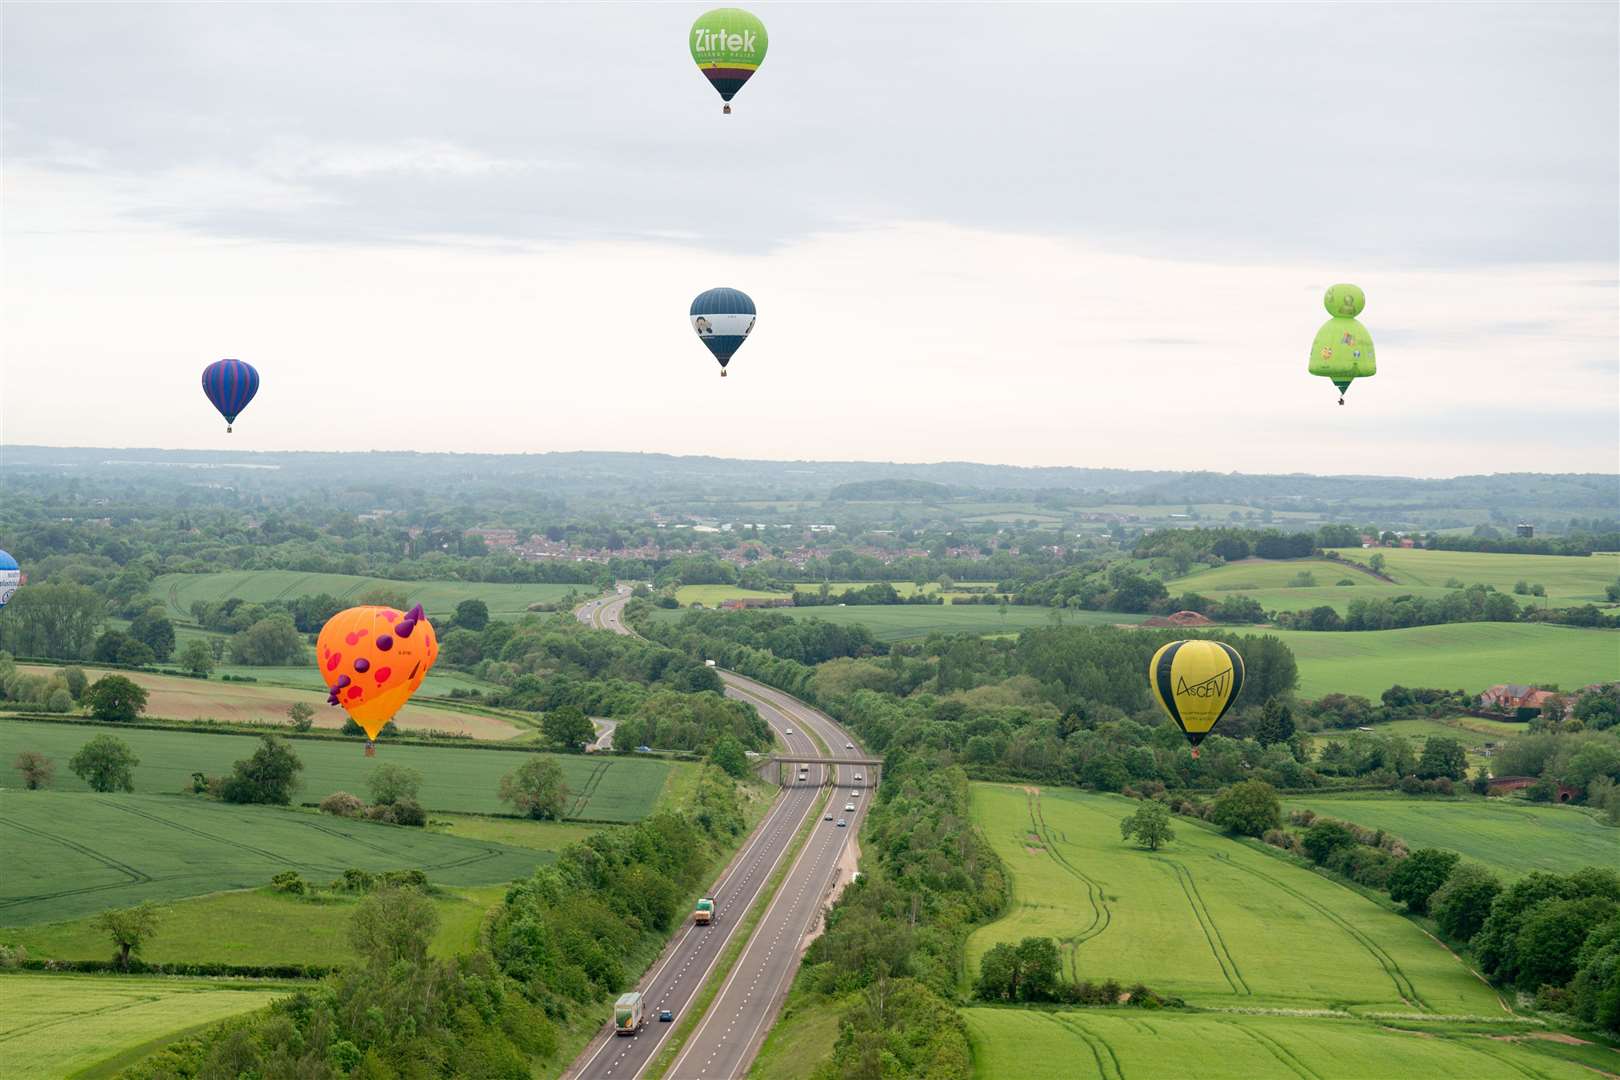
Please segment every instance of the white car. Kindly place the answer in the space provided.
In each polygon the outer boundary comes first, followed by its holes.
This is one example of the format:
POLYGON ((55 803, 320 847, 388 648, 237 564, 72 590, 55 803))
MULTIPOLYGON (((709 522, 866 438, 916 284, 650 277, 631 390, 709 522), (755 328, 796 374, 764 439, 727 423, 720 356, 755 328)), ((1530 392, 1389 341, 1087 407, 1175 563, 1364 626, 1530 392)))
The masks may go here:
POLYGON ((785 735, 790 736, 794 735, 795 733, 793 729, 785 729, 785 735))
POLYGON ((856 774, 854 778, 855 782, 862 782, 863 778, 861 774, 856 774))
POLYGON ((853 750, 854 748, 853 744, 849 742, 846 742, 845 747, 846 749, 853 750))
POLYGON ((847 813, 852 813, 855 811, 855 807, 853 803, 847 803, 843 810, 847 813))

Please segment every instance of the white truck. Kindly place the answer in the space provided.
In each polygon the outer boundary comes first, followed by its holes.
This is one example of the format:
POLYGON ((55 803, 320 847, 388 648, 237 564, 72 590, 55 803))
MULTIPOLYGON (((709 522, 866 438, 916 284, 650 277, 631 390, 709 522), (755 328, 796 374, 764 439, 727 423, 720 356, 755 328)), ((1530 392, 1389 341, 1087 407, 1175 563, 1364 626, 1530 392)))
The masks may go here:
POLYGON ((641 993, 629 992, 620 996, 615 1003, 613 1017, 615 1036, 635 1036, 644 1024, 641 993))

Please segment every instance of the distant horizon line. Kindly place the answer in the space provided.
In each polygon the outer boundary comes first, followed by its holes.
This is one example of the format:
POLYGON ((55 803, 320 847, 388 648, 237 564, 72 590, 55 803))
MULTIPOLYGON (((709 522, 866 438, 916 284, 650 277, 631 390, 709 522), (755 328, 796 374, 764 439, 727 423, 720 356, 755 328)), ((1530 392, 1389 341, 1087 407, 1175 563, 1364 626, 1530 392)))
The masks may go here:
MULTIPOLYGON (((523 458, 580 455, 663 458, 678 461, 712 461, 785 465, 864 466, 903 468, 936 468, 958 466, 1031 472, 1079 471, 1182 476, 1195 475, 1335 479, 1408 480, 1430 482, 1453 481, 1471 478, 1532 477, 1592 477, 1620 481, 1620 472, 1519 471, 1458 474, 1435 476, 1395 473, 1370 473, 1253 472, 1202 468, 1159 468, 1104 465, 1028 465, 955 459, 913 462, 874 459, 733 457, 714 454, 678 454, 661 451, 589 449, 520 451, 367 449, 361 450, 252 449, 70 445, 0 443, 0 471, 8 467, 4 456, 8 450, 246 456, 250 455, 439 457, 523 458)), ((140 461, 107 461, 105 465, 142 465, 140 461)))

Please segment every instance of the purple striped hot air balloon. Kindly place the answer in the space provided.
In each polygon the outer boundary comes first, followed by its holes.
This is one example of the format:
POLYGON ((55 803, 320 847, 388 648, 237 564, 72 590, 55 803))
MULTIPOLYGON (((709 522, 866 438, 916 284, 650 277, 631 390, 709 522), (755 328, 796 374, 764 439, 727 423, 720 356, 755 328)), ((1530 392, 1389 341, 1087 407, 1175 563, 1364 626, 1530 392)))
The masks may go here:
POLYGON ((235 419, 254 397, 260 385, 259 373, 250 365, 237 359, 223 359, 209 365, 203 372, 202 385, 206 396, 227 421, 227 433, 231 432, 235 419))

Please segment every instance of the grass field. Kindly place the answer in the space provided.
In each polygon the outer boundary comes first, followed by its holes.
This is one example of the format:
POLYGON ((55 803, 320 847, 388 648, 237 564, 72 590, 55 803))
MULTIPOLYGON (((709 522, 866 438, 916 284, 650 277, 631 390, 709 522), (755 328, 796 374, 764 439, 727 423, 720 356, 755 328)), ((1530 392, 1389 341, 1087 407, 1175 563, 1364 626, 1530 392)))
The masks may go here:
POLYGON ((676 600, 683 608, 698 604, 708 608, 718 607, 724 600, 752 598, 785 598, 788 594, 741 588, 731 585, 712 584, 708 585, 682 585, 676 591, 676 600))
MULTIPOLYGON (((940 595, 942 591, 937 582, 926 582, 920 590, 915 582, 907 581, 888 582, 901 597, 910 597, 920 593, 931 597, 940 595)), ((946 604, 951 604, 956 598, 979 595, 964 590, 959 586, 974 586, 982 589, 993 590, 996 582, 962 582, 956 587, 943 593, 946 604)), ((862 588, 875 583, 855 581, 835 581, 827 583, 829 591, 833 596, 850 590, 862 588)), ((795 593, 813 595, 819 593, 822 582, 800 582, 793 586, 795 593)))
POLYGON ((349 867, 371 870, 422 868, 431 880, 447 886, 493 884, 525 877, 544 859, 535 851, 414 829, 265 806, 240 806, 175 796, 8 791, 3 809, 5 875, 0 880, 0 924, 18 926, 69 919, 146 900, 163 901, 225 890, 258 887, 279 871, 295 869, 311 880, 327 882, 349 867))
MULTIPOLYGON (((266 888, 225 892, 165 902, 157 934, 142 948, 142 959, 156 963, 191 963, 328 965, 355 959, 347 937, 349 921, 359 897, 321 897, 318 901, 291 896, 266 888)), ((98 927, 95 915, 72 920, 0 930, 0 942, 25 946, 31 959, 106 960, 112 952, 106 932, 98 927)), ((504 896, 507 884, 441 890, 431 898, 440 920, 432 947, 434 955, 446 957, 474 950, 484 913, 504 896)))
POLYGON ((131 1049, 179 1032, 265 1006, 290 988, 269 984, 163 978, 74 976, 21 973, 0 976, 0 993, 7 1005, 0 1013, 0 1069, 9 1080, 49 1080, 71 1076, 131 1049))
POLYGON ((1519 580, 1545 586, 1548 598, 1556 602, 1605 602, 1605 587, 1620 577, 1620 553, 1597 553, 1589 557, 1500 554, 1414 549, 1385 548, 1373 549, 1349 548, 1337 551, 1345 559, 1366 563, 1374 553, 1384 555, 1386 573, 1403 586, 1443 586, 1452 577, 1466 584, 1490 584, 1508 593, 1519 580))
POLYGON ((1299 666, 1299 694, 1310 698, 1333 692, 1362 694, 1374 699, 1392 684, 1465 689, 1475 693, 1497 683, 1554 683, 1568 689, 1620 676, 1620 631, 1582 629, 1530 623, 1461 623, 1382 631, 1349 632, 1269 631, 1291 647, 1299 666))
MULTIPOLYGON (((783 613, 796 618, 817 618, 842 625, 860 624, 868 626, 878 639, 887 642, 924 638, 933 633, 1014 634, 1025 629, 1052 626, 1052 608, 1027 606, 1009 606, 1004 613, 994 605, 955 605, 933 606, 883 605, 879 606, 825 607, 784 609, 783 613)), ((1065 610, 1060 613, 1065 625, 1124 624, 1141 623, 1147 616, 1092 611, 1065 610)), ((653 618, 667 621, 678 620, 683 613, 676 611, 654 611, 653 618)))
POLYGON ((1501 1015, 1496 995, 1418 927, 1360 895, 1301 867, 1181 819, 1175 820, 1175 840, 1157 854, 1121 842, 1118 823, 1136 804, 1121 797, 1050 788, 1035 794, 1017 786, 974 784, 974 817, 1013 875, 1014 901, 1008 914, 973 933, 968 946, 968 974, 976 978, 979 958, 993 945, 1035 935, 1059 940, 1069 977, 1142 981, 1159 992, 1179 995, 1196 1005, 1501 1015))
MULTIPOLYGON (((364 757, 362 740, 297 739, 291 743, 304 766, 295 799, 312 803, 339 789, 365 797, 368 774, 380 763, 391 762, 415 769, 423 775, 419 799, 429 810, 480 813, 511 812, 497 797, 500 778, 529 759, 515 752, 453 747, 391 745, 384 738, 374 758, 364 757)), ((112 733, 128 744, 141 760, 134 773, 136 792, 166 794, 191 790, 191 774, 226 775, 235 761, 249 756, 259 743, 256 736, 155 729, 119 729, 109 725, 36 722, 0 718, 0 762, 7 770, 1 782, 10 787, 17 779, 8 766, 20 750, 40 750, 57 765, 53 788, 71 792, 88 790, 67 765, 76 750, 95 735, 112 733)), ((549 755, 561 765, 573 797, 567 816, 606 821, 635 821, 650 812, 672 769, 693 769, 697 766, 644 758, 595 755, 549 755)))
POLYGON ((211 602, 234 598, 257 603, 295 599, 304 595, 329 594, 340 600, 358 603, 361 596, 380 587, 405 594, 411 604, 421 603, 430 615, 450 615, 461 600, 477 598, 486 602, 494 619, 514 619, 525 613, 531 603, 555 603, 571 591, 588 595, 597 592, 591 585, 513 584, 442 581, 395 581, 351 575, 272 570, 192 574, 167 574, 154 579, 150 593, 165 604, 171 618, 191 621, 191 603, 200 600, 211 602))
POLYGON ((1454 800, 1419 799, 1381 793, 1301 796, 1284 800, 1288 808, 1308 808, 1319 814, 1394 833, 1413 847, 1438 847, 1454 851, 1493 870, 1505 880, 1513 880, 1533 870, 1567 873, 1585 866, 1613 866, 1620 862, 1620 829, 1603 826, 1593 816, 1575 808, 1532 804, 1519 799, 1472 797, 1454 800))
MULTIPOLYGON (((288 708, 298 701, 315 708, 315 726, 332 730, 342 729, 346 715, 342 709, 328 705, 325 687, 312 665, 307 674, 307 681, 319 685, 306 689, 262 683, 246 684, 123 670, 114 672, 89 666, 83 668, 92 681, 112 672, 131 679, 148 691, 147 716, 181 720, 215 720, 225 723, 274 724, 289 726, 288 708)), ((395 725, 407 731, 437 731, 463 734, 476 739, 505 740, 525 735, 526 729, 502 717, 412 701, 395 716, 395 725)), ((41 665, 20 665, 24 671, 49 675, 56 669, 41 665)), ((266 669, 272 671, 288 671, 293 669, 266 669)))
POLYGON ((1251 597, 1267 611, 1302 611, 1328 605, 1344 616, 1352 600, 1410 595, 1431 599, 1445 596, 1444 578, 1433 586, 1393 585, 1353 567, 1323 559, 1273 560, 1248 559, 1201 571, 1166 583, 1171 596, 1191 591, 1217 600, 1232 596, 1251 597), (1301 573, 1309 573, 1316 583, 1310 587, 1291 584, 1301 573))
POLYGON ((1421 1076, 1427 1080, 1582 1080, 1599 1075, 1582 1063, 1588 1060, 1612 1070, 1619 1055, 1601 1046, 1574 1047, 1539 1038, 1526 1029, 1500 1025, 1483 1029, 1406 1024, 1402 1028, 1343 1018, 1142 1012, 1127 1009, 1044 1011, 979 1007, 964 1010, 974 1054, 975 1076, 986 1078, 1018 1077, 1022 1080, 1112 1080, 1195 1077, 1201 1080, 1386 1080, 1421 1076))

